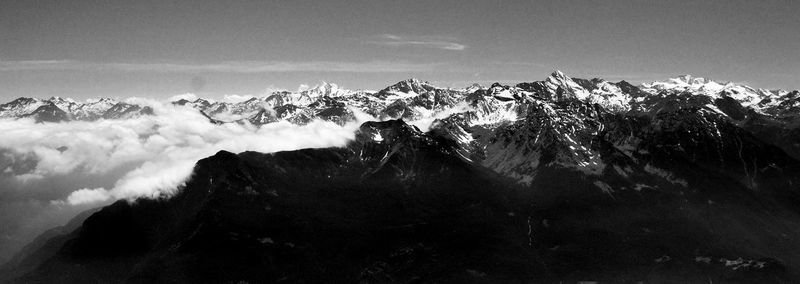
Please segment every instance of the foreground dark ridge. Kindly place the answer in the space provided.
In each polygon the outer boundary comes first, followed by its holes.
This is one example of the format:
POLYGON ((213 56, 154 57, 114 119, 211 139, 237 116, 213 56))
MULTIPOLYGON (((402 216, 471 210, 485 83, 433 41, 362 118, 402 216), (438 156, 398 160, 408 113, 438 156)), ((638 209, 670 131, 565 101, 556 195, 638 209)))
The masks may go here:
POLYGON ((612 282, 752 282, 787 283, 800 281, 800 222, 797 189, 800 164, 780 150, 712 112, 697 108, 679 107, 650 116, 626 116, 604 111, 602 107, 565 102, 528 105, 521 120, 489 129, 469 123, 470 113, 437 122, 430 133, 423 133, 399 120, 365 123, 347 148, 312 149, 270 154, 220 152, 197 163, 193 177, 176 197, 160 200, 120 201, 90 216, 79 229, 52 238, 23 261, 26 265, 8 274, 20 282, 283 282, 545 282, 590 280, 612 282))

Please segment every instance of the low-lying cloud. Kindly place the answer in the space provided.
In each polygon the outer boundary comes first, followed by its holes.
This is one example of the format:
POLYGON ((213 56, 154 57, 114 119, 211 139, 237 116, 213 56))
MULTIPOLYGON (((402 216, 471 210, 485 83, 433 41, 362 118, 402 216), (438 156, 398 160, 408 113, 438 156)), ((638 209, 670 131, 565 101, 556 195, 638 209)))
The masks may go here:
POLYGON ((232 124, 216 125, 211 123, 197 111, 187 107, 173 107, 151 102, 157 115, 125 120, 103 120, 95 122, 75 122, 51 124, 35 123, 29 119, 0 121, 0 131, 5 135, 0 140, 0 148, 5 148, 19 155, 34 155, 37 164, 27 172, 16 172, 12 169, 2 169, 8 172, 13 172, 17 179, 34 179, 77 172, 102 175, 123 165, 138 164, 136 168, 128 172, 110 188, 77 189, 65 199, 68 203, 73 204, 143 196, 155 196, 173 190, 188 177, 195 162, 220 150, 235 152, 249 151, 270 152, 308 148, 342 146, 353 137, 357 122, 342 126, 330 122, 315 121, 303 126, 282 122, 264 125, 260 128, 248 125, 232 124))
MULTIPOLYGON (((62 224, 81 210, 107 204, 115 200, 170 195, 189 178, 196 162, 221 150, 236 152, 248 151, 271 152, 309 148, 343 146, 352 139, 360 121, 341 126, 331 122, 317 121, 301 126, 283 122, 269 124, 258 127, 233 123, 218 125, 213 124, 195 109, 147 100, 138 100, 138 104, 147 104, 154 108, 155 115, 123 120, 77 121, 61 123, 36 123, 30 119, 0 120, 0 186, 0 213, 9 214, 20 211, 32 212, 26 216, 7 215, 1 218, 3 232, 0 247, 13 243, 17 247, 24 243, 21 239, 29 238, 54 225, 62 224)), ((8 257, 8 252, 0 251, 0 261, 8 257)), ((362 120, 370 118, 359 115, 362 120)))

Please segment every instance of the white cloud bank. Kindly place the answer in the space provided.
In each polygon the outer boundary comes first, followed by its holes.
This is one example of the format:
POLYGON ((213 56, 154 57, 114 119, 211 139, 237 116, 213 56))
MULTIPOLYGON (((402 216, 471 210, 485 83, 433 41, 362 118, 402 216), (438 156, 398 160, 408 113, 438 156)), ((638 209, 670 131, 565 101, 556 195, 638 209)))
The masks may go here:
MULTIPOLYGON (((285 122, 268 124, 259 128, 248 125, 230 124, 214 125, 194 109, 169 105, 147 100, 141 101, 153 107, 156 115, 126 120, 103 120, 94 122, 36 123, 30 120, 0 120, 0 147, 21 155, 35 155, 37 162, 34 168, 14 175, 19 181, 40 179, 77 173, 100 177, 115 170, 131 168, 109 188, 98 187, 65 189, 63 200, 55 203, 76 205, 101 203, 116 199, 169 195, 190 176, 195 162, 222 150, 237 152, 248 151, 271 152, 309 148, 343 146, 354 137, 354 132, 362 121, 340 126, 330 122, 316 121, 302 127, 285 122)), ((0 171, 13 172, 10 167, 0 171)))

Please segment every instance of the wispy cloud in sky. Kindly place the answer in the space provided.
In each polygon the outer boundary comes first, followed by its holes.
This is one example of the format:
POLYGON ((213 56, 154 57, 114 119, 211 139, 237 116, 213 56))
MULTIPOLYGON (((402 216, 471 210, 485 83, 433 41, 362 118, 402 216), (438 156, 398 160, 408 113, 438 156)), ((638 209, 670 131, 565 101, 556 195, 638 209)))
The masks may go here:
POLYGON ((110 71, 143 72, 189 73, 208 72, 231 73, 260 73, 283 72, 338 72, 361 73, 392 73, 415 72, 426 72, 433 71, 440 63, 417 63, 397 61, 340 62, 332 61, 312 61, 302 62, 280 61, 230 61, 207 64, 179 63, 140 63, 118 62, 92 62, 69 60, 30 60, 28 61, 0 61, 0 71, 29 71, 33 70, 54 71, 110 71))
POLYGON ((391 34, 382 34, 371 39, 365 42, 372 44, 396 47, 404 46, 411 47, 431 48, 454 51, 460 51, 464 50, 469 46, 459 43, 457 38, 440 36, 403 36, 391 34))

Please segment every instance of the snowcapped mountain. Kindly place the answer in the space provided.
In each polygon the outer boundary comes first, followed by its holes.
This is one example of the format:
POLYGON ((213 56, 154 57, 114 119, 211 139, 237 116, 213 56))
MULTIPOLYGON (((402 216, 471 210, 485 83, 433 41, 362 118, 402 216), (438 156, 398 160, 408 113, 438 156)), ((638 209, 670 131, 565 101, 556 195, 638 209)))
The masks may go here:
POLYGON ((119 103, 116 100, 107 98, 100 98, 102 99, 91 100, 87 100, 84 104, 77 103, 69 112, 73 114, 73 118, 76 120, 84 120, 91 121, 96 120, 102 117, 107 111, 119 103))
POLYGON ((50 102, 46 102, 34 110, 33 112, 23 115, 23 117, 29 117, 33 118, 38 122, 57 122, 64 121, 69 119, 69 115, 55 104, 56 103, 50 102))
POLYGON ((43 101, 38 99, 21 97, 10 102, 0 105, 0 117, 6 117, 17 118, 34 112, 36 109, 45 104, 43 101))
MULTIPOLYGON (((581 117, 584 110, 599 107, 598 112, 618 115, 655 117, 660 114, 686 109, 713 113, 752 132, 763 136, 765 140, 780 147, 795 157, 800 157, 800 144, 796 142, 800 135, 800 96, 797 91, 768 91, 730 82, 721 83, 709 79, 685 75, 663 81, 646 83, 636 86, 624 81, 611 82, 600 79, 587 79, 573 78, 559 71, 555 71, 542 81, 525 82, 510 86, 495 83, 488 87, 475 84, 463 89, 439 88, 427 82, 412 78, 398 82, 378 91, 348 90, 327 82, 298 92, 277 91, 265 96, 230 102, 199 98, 180 98, 170 103, 199 110, 216 123, 245 123, 260 125, 281 121, 302 124, 318 119, 344 124, 355 120, 357 111, 368 114, 379 120, 400 119, 407 121, 432 121, 454 115, 459 117, 447 121, 461 120, 462 127, 473 128, 480 126, 494 132, 496 127, 527 120, 529 109, 552 109, 566 117, 581 117)), ((0 106, 0 118, 15 118, 30 117, 42 122, 54 122, 74 120, 123 119, 153 114, 151 107, 106 98, 81 102, 66 98, 54 97, 49 99, 20 98, 0 106)))
MULTIPOLYGON (((330 112, 347 113, 347 115, 337 115, 335 120, 346 119, 354 109, 368 113, 380 119, 402 118, 406 120, 424 119, 464 104, 474 104, 479 97, 490 96, 499 101, 525 101, 532 98, 552 103, 564 101, 582 101, 599 105, 608 111, 619 113, 634 111, 658 111, 651 107, 664 105, 664 101, 676 101, 671 96, 691 95, 695 103, 707 101, 711 108, 723 109, 718 101, 729 98, 745 109, 752 109, 758 113, 772 116, 787 115, 788 110, 799 105, 796 91, 769 91, 732 83, 721 83, 707 79, 686 75, 664 81, 645 83, 638 87, 623 81, 615 83, 599 79, 584 79, 572 78, 559 71, 555 71, 544 80, 512 86, 493 85, 487 88, 476 84, 464 89, 439 88, 429 83, 415 79, 404 80, 379 91, 354 91, 341 88, 335 84, 323 83, 299 92, 278 91, 263 97, 255 97, 239 102, 227 102, 198 98, 191 101, 184 98, 171 103, 193 107, 216 119, 223 121, 237 121, 243 119, 261 124, 284 120, 302 122, 319 118, 332 118, 330 112), (260 111, 264 109, 269 110, 266 114, 260 111), (268 120, 264 115, 273 115, 268 120), (257 114, 262 119, 254 118, 257 114)), ((66 98, 54 97, 49 99, 21 98, 0 106, 0 117, 17 118, 28 115, 49 102, 69 115, 67 120, 119 119, 126 117, 125 112, 140 111, 140 115, 149 113, 144 107, 105 98, 80 102, 66 98)))
POLYGON ((326 97, 336 97, 350 94, 351 92, 345 89, 341 89, 338 85, 332 83, 322 82, 322 83, 314 87, 307 90, 300 92, 311 98, 326 97))
MULTIPOLYGON (((328 82, 299 92, 278 91, 265 96, 226 101, 183 97, 170 102, 174 107, 199 111, 213 124, 238 123, 260 125, 283 121, 302 125, 319 118, 341 124, 355 121, 362 111, 379 120, 363 123, 345 148, 309 149, 271 154, 222 152, 198 162, 190 180, 171 198, 116 203, 89 216, 80 228, 36 243, 4 269, 21 282, 203 282, 526 282, 533 278, 546 282, 597 280, 607 282, 797 282, 800 278, 800 232, 796 228, 800 198, 800 95, 797 91, 769 91, 687 76, 636 86, 624 81, 573 78, 557 70, 541 81, 450 89, 415 79, 404 80, 378 91, 346 90, 328 82), (409 122, 431 122, 425 131, 409 122)), ((73 120, 122 119, 159 114, 151 107, 108 99, 79 102, 62 98, 40 99, 21 98, 0 106, 0 115, 12 118, 32 117, 43 124, 73 120)))
POLYGON ((0 105, 0 118, 19 118, 32 117, 38 122, 60 122, 76 120, 89 121, 93 121, 99 119, 127 119, 137 117, 143 115, 152 115, 152 108, 124 102, 119 102, 111 98, 91 99, 84 102, 80 102, 67 98, 53 97, 49 99, 44 99, 28 98, 22 97, 7 103, 0 105))
POLYGON ((762 89, 755 89, 748 86, 738 84, 731 82, 720 83, 709 79, 688 75, 684 75, 664 81, 661 81, 643 84, 642 89, 653 94, 658 94, 662 92, 668 93, 685 92, 707 96, 713 99, 718 99, 724 97, 731 97, 741 104, 746 107, 755 107, 760 108, 765 107, 765 104, 758 104, 765 100, 773 100, 779 98, 780 96, 770 91, 762 89))

